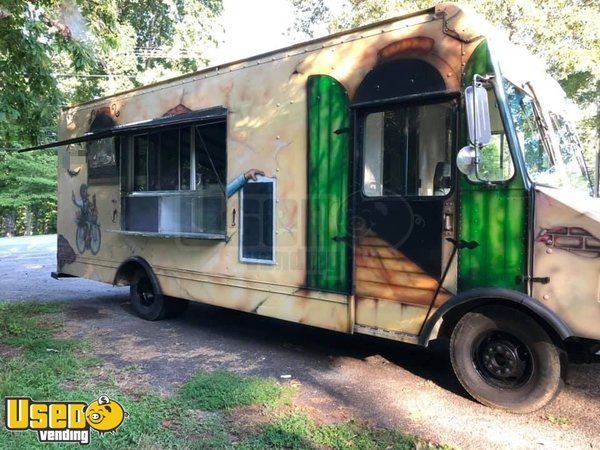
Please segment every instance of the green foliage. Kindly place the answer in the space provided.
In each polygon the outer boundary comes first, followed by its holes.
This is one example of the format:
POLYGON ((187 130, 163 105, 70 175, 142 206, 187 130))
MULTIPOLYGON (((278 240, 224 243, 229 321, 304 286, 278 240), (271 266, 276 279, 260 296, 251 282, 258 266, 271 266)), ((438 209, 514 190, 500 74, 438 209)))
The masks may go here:
POLYGON ((264 425, 259 434, 250 438, 241 444, 242 449, 282 449, 310 449, 325 448, 339 450, 351 449, 364 450, 386 450, 390 449, 399 450, 411 450, 417 448, 432 448, 439 449, 448 448, 431 445, 419 439, 394 430, 375 428, 353 420, 341 423, 328 425, 319 425, 305 413, 300 411, 292 411, 264 425))
POLYGON ((0 217, 4 218, 0 225, 0 235, 11 234, 22 234, 26 231, 36 234, 56 231, 56 197, 57 181, 56 177, 57 165, 56 152, 18 153, 14 152, 0 151, 0 217))
MULTIPOLYGON (((0 146, 5 148, 37 142, 54 133, 57 113, 64 100, 54 74, 57 69, 57 61, 64 61, 64 69, 80 71, 97 66, 90 43, 75 39, 71 31, 62 19, 66 3, 55 0, 36 1, 9 1, 3 1, 0 8, 0 146)), ((95 8, 87 6, 89 22, 104 21, 109 27, 114 21, 114 17, 101 13, 104 8, 101 4, 95 8)), ((82 2, 91 5, 97 5, 103 2, 82 2)))
POLYGON ((310 441, 311 434, 315 426, 314 421, 305 414, 301 412, 293 412, 277 419, 271 423, 266 424, 262 429, 260 434, 247 440, 242 446, 242 448, 255 449, 275 448, 276 449, 306 449, 315 448, 314 444, 310 441))
POLYGON ((13 345, 22 345, 27 342, 18 342, 22 337, 31 340, 49 336, 49 332, 47 328, 38 328, 36 316, 40 314, 48 314, 60 312, 61 308, 60 304, 42 304, 25 302, 27 303, 0 303, 0 344, 13 345))
POLYGON ((498 135, 494 135, 491 142, 480 150, 479 156, 480 156, 479 176, 484 180, 491 181, 505 181, 510 179, 514 173, 514 168, 507 144, 504 142, 504 146, 498 135))
POLYGON ((76 103, 156 80, 161 77, 176 75, 195 69, 206 61, 201 54, 208 45, 215 45, 214 34, 215 19, 222 11, 222 0, 175 0, 168 2, 157 0, 110 0, 101 2, 81 0, 63 0, 25 1, 3 0, 0 7, 0 148, 14 148, 54 138, 59 107, 67 103, 76 103))
MULTIPOLYGON (((193 41, 201 38, 202 32, 201 27, 209 24, 207 18, 213 18, 222 12, 222 5, 220 1, 212 0, 198 0, 194 1, 178 0, 171 2, 165 2, 161 0, 124 0, 120 2, 119 8, 122 18, 132 26, 136 34, 136 46, 137 50, 171 49, 182 40, 187 41, 186 36, 191 35, 193 41), (192 22, 196 22, 195 27, 192 22)), ((141 71, 161 64, 168 68, 176 67, 184 71, 197 70, 197 61, 194 57, 177 59, 159 56, 156 58, 147 59, 138 57, 138 70, 141 71)), ((199 56, 198 47, 187 46, 178 49, 189 51, 199 56)), ((192 44, 198 44, 198 42, 185 42, 192 44)))
POLYGON ((180 390, 179 399, 194 408, 210 411, 249 405, 274 405, 289 397, 290 389, 284 387, 273 380, 256 377, 243 377, 224 371, 217 371, 208 373, 201 373, 196 376, 180 390))
POLYGON ((53 335, 61 329, 60 324, 48 316, 57 313, 62 309, 61 305, 33 303, 2 303, 0 307, 0 346, 16 349, 14 355, 0 357, 2 368, 2 377, 0 377, 0 397, 23 395, 41 399, 52 398, 63 393, 62 383, 72 378, 74 373, 85 370, 98 362, 94 359, 81 357, 75 353, 84 346, 74 340, 56 339, 53 335))
POLYGON ((217 16, 222 12, 222 0, 175 0, 167 2, 160 0, 116 0, 114 9, 120 19, 117 25, 118 39, 115 48, 104 51, 100 56, 102 63, 101 77, 77 81, 79 88, 75 89, 76 101, 83 101, 87 90, 94 88, 103 95, 109 95, 116 92, 137 87, 160 80, 196 70, 208 62, 204 55, 207 48, 216 46, 215 32, 217 16))

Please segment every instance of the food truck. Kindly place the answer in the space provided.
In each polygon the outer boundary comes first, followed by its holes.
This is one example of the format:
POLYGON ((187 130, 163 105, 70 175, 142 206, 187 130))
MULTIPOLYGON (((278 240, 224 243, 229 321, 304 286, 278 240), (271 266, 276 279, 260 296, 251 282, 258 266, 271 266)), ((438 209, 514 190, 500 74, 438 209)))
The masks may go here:
POLYGON ((55 278, 73 276, 130 287, 132 308, 144 319, 156 320, 182 312, 189 300, 347 333, 364 334, 424 346, 437 339, 448 338, 452 364, 459 381, 474 398, 489 406, 517 412, 534 411, 551 401, 561 389, 568 360, 595 354, 600 336, 600 210, 578 140, 564 113, 562 89, 473 12, 456 4, 442 3, 433 8, 219 66, 64 109, 60 117, 58 141, 38 148, 58 147, 58 258, 55 278))

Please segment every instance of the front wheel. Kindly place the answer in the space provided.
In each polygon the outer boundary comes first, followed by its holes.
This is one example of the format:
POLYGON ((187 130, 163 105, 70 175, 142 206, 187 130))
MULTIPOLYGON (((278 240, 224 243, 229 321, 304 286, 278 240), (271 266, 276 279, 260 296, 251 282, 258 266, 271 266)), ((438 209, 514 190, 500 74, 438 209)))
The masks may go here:
POLYGON ((453 332, 450 345, 450 354, 453 367, 458 379, 470 395, 480 402, 488 406, 519 413, 533 412, 548 404, 561 390, 563 383, 563 354, 543 328, 533 319, 517 310, 508 307, 490 306, 465 314, 458 323, 453 332))

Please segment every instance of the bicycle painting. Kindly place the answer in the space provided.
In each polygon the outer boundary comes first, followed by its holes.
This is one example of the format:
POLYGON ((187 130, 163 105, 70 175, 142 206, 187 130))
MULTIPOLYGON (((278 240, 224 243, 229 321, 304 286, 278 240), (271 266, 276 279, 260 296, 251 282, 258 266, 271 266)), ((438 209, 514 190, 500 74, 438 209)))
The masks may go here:
POLYGON ((99 252, 101 244, 101 234, 100 227, 97 221, 98 217, 96 198, 95 193, 92 197, 92 201, 90 202, 88 191, 88 186, 82 183, 80 190, 81 201, 78 202, 74 192, 72 192, 72 201, 79 209, 76 216, 77 229, 76 230, 76 246, 79 253, 82 254, 89 249, 94 256, 99 252))

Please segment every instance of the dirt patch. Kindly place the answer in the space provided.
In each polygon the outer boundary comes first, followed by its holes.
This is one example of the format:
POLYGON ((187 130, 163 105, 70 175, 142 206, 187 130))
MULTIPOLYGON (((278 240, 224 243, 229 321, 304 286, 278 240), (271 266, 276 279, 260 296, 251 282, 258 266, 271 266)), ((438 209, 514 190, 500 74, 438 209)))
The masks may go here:
POLYGON ((319 392, 313 392, 309 389, 300 389, 299 394, 295 400, 294 404, 309 414, 315 421, 318 425, 328 425, 350 421, 356 417, 356 410, 341 404, 332 397, 319 392))
POLYGON ((121 390, 134 398, 138 398, 143 395, 153 390, 154 388, 151 378, 141 366, 136 365, 132 365, 121 368, 117 368, 114 364, 107 362, 104 366, 104 371, 115 383, 119 388, 121 390))
POLYGON ((0 344, 0 357, 13 357, 22 354, 22 348, 18 347, 15 347, 3 344, 0 344))
POLYGON ((268 414, 266 414, 263 407, 256 405, 248 406, 235 408, 227 412, 227 419, 231 422, 235 422, 236 426, 242 429, 246 435, 258 433, 263 425, 270 422, 271 418, 268 414))
POLYGON ((74 320, 94 320, 101 319, 109 317, 109 312, 103 311, 99 308, 94 306, 78 305, 70 305, 66 312, 65 311, 67 318, 74 320))

